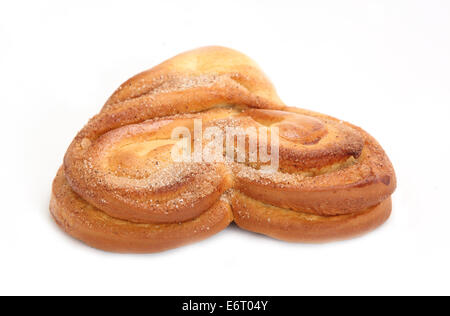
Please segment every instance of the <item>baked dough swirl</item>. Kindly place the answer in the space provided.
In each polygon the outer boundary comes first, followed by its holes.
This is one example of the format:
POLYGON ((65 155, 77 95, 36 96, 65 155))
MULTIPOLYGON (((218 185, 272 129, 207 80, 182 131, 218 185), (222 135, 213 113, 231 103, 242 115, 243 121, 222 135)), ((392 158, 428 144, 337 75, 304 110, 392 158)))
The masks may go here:
MULTIPOLYGON (((94 247, 114 252, 157 252, 206 238, 226 228, 233 220, 242 228, 287 241, 319 242, 350 237, 370 230, 385 222, 391 211, 391 196, 396 186, 395 172, 388 158, 378 143, 369 135, 358 127, 322 114, 284 106, 270 82, 254 62, 239 52, 221 47, 206 47, 184 53, 130 79, 120 86, 102 108, 77 135, 68 149, 63 164, 54 181, 50 209, 55 221, 72 236, 94 247), (279 169, 275 172, 264 172, 266 162, 245 160, 201 161, 173 161, 171 154, 176 142, 171 136, 174 129, 181 127, 193 132, 195 120, 203 121, 202 131, 211 126, 223 131, 228 127, 265 127, 269 133, 279 132, 279 169)), ((252 136, 247 135, 248 144, 252 136)))

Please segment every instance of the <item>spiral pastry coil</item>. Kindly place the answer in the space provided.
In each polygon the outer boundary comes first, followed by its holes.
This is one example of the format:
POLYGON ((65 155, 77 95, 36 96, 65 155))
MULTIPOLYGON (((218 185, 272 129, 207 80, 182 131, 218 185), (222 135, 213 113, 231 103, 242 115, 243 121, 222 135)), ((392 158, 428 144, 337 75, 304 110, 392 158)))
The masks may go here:
MULTIPOLYGON (((383 223, 391 213, 391 197, 396 185, 395 173, 388 158, 376 140, 358 127, 322 114, 285 106, 270 82, 254 62, 239 52, 221 47, 206 47, 184 53, 130 79, 120 86, 102 108, 77 135, 68 149, 63 164, 54 180, 50 208, 53 218, 70 235, 96 248, 119 252, 157 252, 206 238, 224 229, 233 221, 241 228, 287 241, 320 242, 351 237, 371 230, 383 223), (175 141, 171 136, 174 129, 181 127, 193 132, 196 119, 202 121, 204 131, 208 126, 223 130, 228 127, 265 128, 269 134, 277 132, 279 136, 279 168, 273 172, 265 172, 265 163, 259 159, 255 162, 224 159, 220 161, 174 161, 171 155, 175 141)), ((249 144, 252 136, 246 135, 249 144)))

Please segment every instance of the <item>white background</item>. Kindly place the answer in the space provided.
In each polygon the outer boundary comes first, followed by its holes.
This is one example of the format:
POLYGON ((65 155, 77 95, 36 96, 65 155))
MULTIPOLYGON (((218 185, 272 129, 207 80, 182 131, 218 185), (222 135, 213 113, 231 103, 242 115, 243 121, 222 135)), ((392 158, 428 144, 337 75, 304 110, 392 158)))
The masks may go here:
POLYGON ((450 104, 450 1, 193 1, 71 1, 2 1, 0 5, 0 65, 1 143, 0 294, 111 294, 192 295, 450 294, 449 134, 450 104), (235 48, 255 59, 274 82, 284 103, 326 113, 362 126, 379 140, 393 161, 398 178, 392 217, 383 227, 359 239, 322 245, 289 244, 239 230, 233 226, 206 241, 163 253, 148 255, 117 255, 92 249, 63 234, 52 221, 48 212, 51 182, 74 135, 100 108, 110 94, 127 78, 185 50, 212 44, 235 48))

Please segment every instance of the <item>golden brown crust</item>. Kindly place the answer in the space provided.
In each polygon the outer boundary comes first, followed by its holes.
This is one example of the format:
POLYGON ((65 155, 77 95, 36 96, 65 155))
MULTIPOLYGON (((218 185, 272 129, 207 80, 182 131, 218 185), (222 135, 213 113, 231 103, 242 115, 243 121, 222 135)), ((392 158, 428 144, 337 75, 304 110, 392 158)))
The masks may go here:
POLYGON ((357 236, 370 231, 382 224, 387 220, 391 212, 391 199, 389 198, 377 205, 363 211, 353 214, 326 217, 297 212, 265 204, 261 202, 248 197, 237 191, 230 192, 230 199, 234 216, 234 220, 239 227, 254 232, 260 233, 284 241, 313 243, 333 241, 357 236))
MULTIPOLYGON (((236 104, 241 104, 261 108, 278 108, 283 107, 283 103, 279 98, 272 84, 263 73, 257 64, 248 57, 232 49, 216 46, 209 46, 182 53, 170 59, 151 69, 141 73, 128 80, 118 88, 105 105, 102 111, 106 111, 124 101, 154 94, 168 94, 179 92, 183 94, 188 90, 200 91, 200 96, 192 94, 193 99, 187 104, 190 110, 194 105, 196 97, 202 98, 206 93, 210 96, 220 96, 225 102, 237 100, 236 104)), ((174 100, 176 104, 184 100, 174 100)), ((164 116, 169 114, 160 113, 164 116)), ((186 109, 181 112, 186 112, 186 109)))
POLYGON ((88 203, 78 196, 70 187, 65 178, 63 169, 61 167, 54 181, 50 206, 51 213, 57 224, 70 235, 93 247, 108 251, 127 253, 148 253, 161 251, 174 248, 204 239, 226 228, 232 220, 232 214, 229 204, 221 200, 216 201, 214 205, 201 215, 193 220, 181 223, 163 224, 138 224, 113 218, 88 203))
MULTIPOLYGON (((396 177, 392 165, 380 145, 368 134, 354 125, 311 111, 286 107, 277 95, 271 83, 251 59, 233 50, 221 47, 206 47, 181 54, 128 80, 118 88, 101 109, 76 136, 66 153, 63 168, 55 178, 50 210, 57 223, 71 235, 97 248, 122 252, 151 252, 163 250, 206 237, 226 227, 232 219, 230 207, 224 196, 229 196, 239 226, 282 239, 304 241, 320 241, 351 236, 372 229, 386 220, 390 212, 390 196, 396 188, 396 177), (244 162, 175 162, 170 156, 174 145, 171 134, 175 127, 183 127, 192 132, 195 119, 202 119, 203 127, 216 127, 223 131, 230 126, 246 128, 268 128, 268 152, 271 151, 270 136, 279 131, 279 171, 271 173, 264 171, 268 161, 251 162, 246 155, 244 162), (200 227, 210 227, 204 232, 200 227)), ((254 135, 246 135, 247 150, 251 140, 254 135)))
POLYGON ((171 162, 171 150, 174 143, 171 139, 171 131, 177 127, 188 127, 192 129, 193 118, 202 118, 206 121, 216 117, 221 117, 228 111, 217 109, 204 114, 192 115, 184 115, 124 126, 104 134, 95 140, 89 141, 89 147, 81 148, 83 155, 76 165, 66 164, 66 170, 72 172, 67 177, 72 189, 93 205, 113 217, 139 223, 169 223, 190 220, 200 215, 217 201, 225 190, 231 186, 231 181, 226 167, 222 164, 212 164, 192 162, 171 162))
MULTIPOLYGON (((364 131, 349 124, 330 117, 320 116, 313 112, 302 110, 301 114, 319 118, 328 126, 336 123, 352 129, 362 140, 363 146, 358 154, 351 154, 351 150, 347 155, 341 153, 346 160, 336 164, 321 165, 316 169, 298 167, 296 173, 282 172, 277 172, 270 174, 264 174, 246 165, 235 165, 234 169, 236 188, 251 197, 266 203, 302 212, 320 215, 340 215, 358 212, 378 204, 389 197, 394 191, 396 187, 396 179, 394 170, 391 163, 383 150, 376 140, 364 131)), ((300 162, 306 165, 308 160, 319 160, 324 156, 336 157, 336 152, 332 150, 325 137, 325 142, 319 142, 306 148, 300 148, 299 152, 310 152, 300 162)), ((283 149, 291 153, 297 149, 287 146, 283 149)), ((280 162, 287 161, 282 156, 280 148, 280 162)), ((287 111, 294 111, 290 107, 287 111)), ((341 146, 345 146, 344 141, 341 146)))

